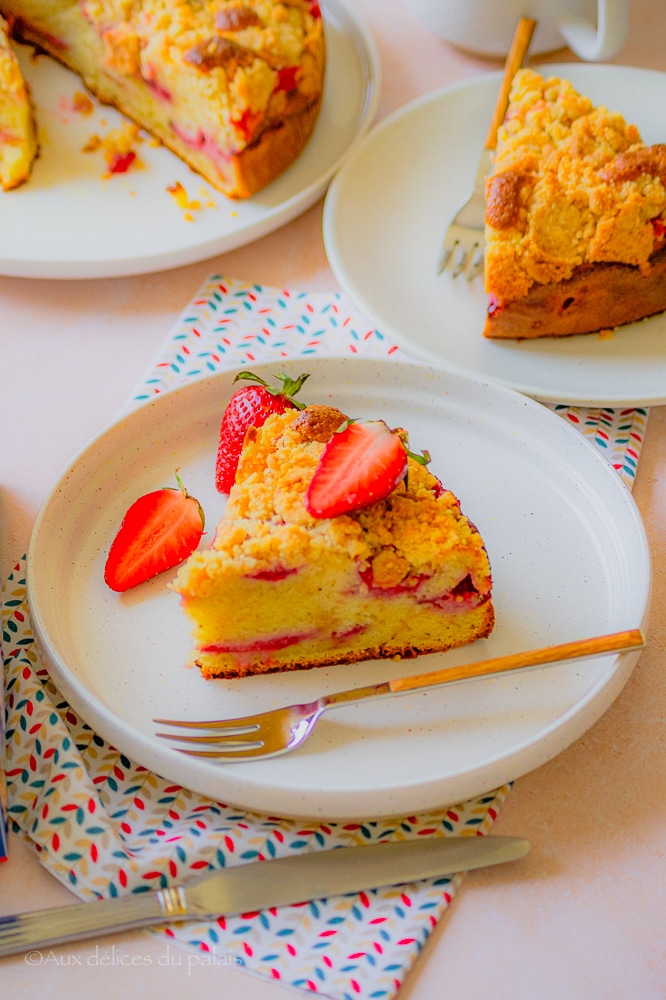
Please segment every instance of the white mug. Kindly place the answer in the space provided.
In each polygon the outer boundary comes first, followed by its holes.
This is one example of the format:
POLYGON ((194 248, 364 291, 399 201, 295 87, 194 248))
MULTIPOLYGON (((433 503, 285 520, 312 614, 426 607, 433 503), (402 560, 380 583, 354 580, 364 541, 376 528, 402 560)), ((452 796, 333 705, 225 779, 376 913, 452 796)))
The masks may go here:
POLYGON ((463 49, 480 55, 502 57, 508 53, 516 24, 521 16, 537 20, 530 52, 537 53, 553 51, 566 45, 580 58, 589 61, 605 60, 617 54, 625 43, 629 24, 629 0, 406 0, 407 6, 437 35, 463 49))

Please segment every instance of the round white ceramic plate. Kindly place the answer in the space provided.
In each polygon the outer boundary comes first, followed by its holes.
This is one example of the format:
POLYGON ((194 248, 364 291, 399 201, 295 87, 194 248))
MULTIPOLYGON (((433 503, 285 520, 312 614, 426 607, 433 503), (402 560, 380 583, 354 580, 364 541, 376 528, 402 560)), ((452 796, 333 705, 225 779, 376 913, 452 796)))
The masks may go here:
MULTIPOLYGON (((372 129, 346 162, 328 192, 324 208, 324 239, 329 262, 339 282, 378 328, 410 352, 426 360, 470 371, 544 400, 583 405, 646 405, 666 402, 666 314, 625 327, 605 339, 592 335, 530 341, 491 341, 482 337, 487 302, 482 277, 469 281, 436 272, 446 227, 474 178, 500 80, 499 74, 488 74, 464 84, 432 93, 407 105, 372 129)), ((595 102, 621 111, 629 121, 638 124, 645 142, 666 142, 666 73, 614 66, 566 64, 544 67, 548 74, 564 76, 595 102)))
MULTIPOLYGON (((139 494, 174 482, 174 468, 207 511, 208 543, 224 504, 212 482, 220 416, 233 387, 231 373, 193 382, 159 397, 112 425, 74 460, 39 513, 27 558, 29 599, 35 634, 60 692, 101 735, 146 767, 211 797, 268 813, 336 819, 404 814, 463 800, 514 779, 560 752, 596 720, 619 692, 636 662, 636 653, 600 657, 497 679, 486 679, 348 707, 326 715, 303 747, 285 756, 248 763, 222 764, 185 757, 155 736, 154 717, 201 719, 232 717, 315 698, 326 693, 459 663, 644 625, 648 609, 651 573, 644 529, 631 495, 608 462, 575 430, 544 406, 500 386, 420 365, 355 360, 307 359, 311 376, 301 395, 307 401, 330 401, 352 416, 372 416, 409 429, 412 448, 431 450, 433 469, 456 494, 484 537, 492 564, 497 624, 492 637, 462 649, 403 662, 381 661, 227 681, 204 682, 196 670, 186 668, 190 628, 164 575, 121 596, 108 590, 103 581, 105 554, 127 507, 139 494)), ((302 360, 282 366, 293 375, 302 369, 302 360)), ((276 366, 263 364, 256 370, 268 377, 276 366)))
POLYGON ((94 113, 86 117, 73 110, 73 97, 85 89, 76 77, 48 57, 33 58, 31 48, 20 49, 21 64, 30 84, 38 118, 41 152, 28 183, 1 196, 2 234, 0 241, 0 274, 42 278, 95 278, 136 274, 185 265, 237 248, 269 233, 301 214, 318 200, 346 154, 367 131, 375 115, 380 89, 380 64, 374 41, 355 11, 342 0, 326 0, 324 12, 328 52, 324 99, 317 126, 304 152, 290 168, 263 191, 247 201, 231 201, 211 187, 165 147, 152 144, 145 135, 137 150, 144 167, 104 179, 106 168, 102 154, 81 152, 94 133, 102 137, 125 121, 117 112, 94 102, 94 113), (166 189, 180 181, 190 201, 198 201, 202 207, 188 212, 178 205, 166 189))

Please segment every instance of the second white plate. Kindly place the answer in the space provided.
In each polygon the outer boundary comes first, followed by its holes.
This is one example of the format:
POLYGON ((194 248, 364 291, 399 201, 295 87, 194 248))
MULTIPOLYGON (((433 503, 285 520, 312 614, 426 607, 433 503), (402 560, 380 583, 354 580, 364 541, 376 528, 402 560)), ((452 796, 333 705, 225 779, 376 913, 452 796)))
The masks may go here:
MULTIPOLYGON (((228 681, 203 682, 197 671, 185 667, 190 645, 188 623, 164 576, 123 595, 112 593, 103 582, 104 558, 126 508, 139 494, 174 482, 174 468, 206 510, 209 540, 223 503, 214 486, 214 465, 221 412, 232 391, 232 373, 196 381, 159 397, 112 425, 73 461, 43 507, 31 538, 27 575, 32 627, 58 689, 80 715, 107 740, 151 770, 210 797, 271 814, 336 819, 403 815, 469 799, 520 776, 563 750, 602 714, 622 688, 637 659, 636 653, 605 656, 501 678, 491 678, 347 707, 324 717, 307 743, 294 753, 268 760, 225 765, 186 757, 156 737, 153 717, 227 718, 312 699, 326 693, 473 660, 645 625, 650 593, 650 560, 642 523, 630 494, 608 462, 579 434, 547 408, 500 386, 418 365, 343 359, 308 359, 311 376, 301 395, 307 401, 331 402, 353 416, 383 417, 390 425, 408 428, 413 449, 431 451, 433 469, 454 492, 485 538, 492 566, 497 624, 491 638, 461 649, 402 662, 378 661, 228 681)), ((293 376, 302 370, 302 359, 282 365, 293 376)), ((270 379, 274 364, 256 369, 270 379)))
MULTIPOLYGON (((359 145, 331 185, 324 207, 324 240, 330 265, 341 285, 380 330, 413 354, 431 362, 473 372, 543 400, 579 405, 610 406, 650 405, 666 402, 666 314, 625 327, 606 339, 591 335, 529 341, 491 341, 482 337, 487 302, 481 277, 471 282, 437 274, 437 263, 447 225, 475 175, 500 80, 499 74, 489 74, 458 86, 438 91, 412 102, 376 126, 359 145)), ((621 111, 629 121, 637 124, 646 143, 666 141, 666 73, 615 66, 566 64, 544 66, 544 73, 564 76, 596 103, 621 111)))

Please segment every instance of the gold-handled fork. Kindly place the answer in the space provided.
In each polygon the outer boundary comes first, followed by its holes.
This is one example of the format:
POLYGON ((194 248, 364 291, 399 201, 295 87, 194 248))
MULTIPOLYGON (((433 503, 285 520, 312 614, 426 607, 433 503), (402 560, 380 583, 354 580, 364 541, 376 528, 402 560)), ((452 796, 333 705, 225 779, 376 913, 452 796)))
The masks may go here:
POLYGON ((209 745, 209 749, 177 748, 182 752, 198 757, 215 758, 230 762, 277 756, 300 746, 310 734, 324 711, 347 703, 427 688, 472 678, 494 675, 577 658, 596 656, 611 652, 642 648, 646 643, 640 629, 633 629, 456 666, 324 696, 310 703, 292 705, 237 719, 202 721, 186 721, 160 718, 152 720, 157 724, 189 729, 208 730, 207 735, 192 735, 157 733, 159 737, 199 745, 209 745))
POLYGON ((447 230, 438 265, 439 275, 451 264, 453 278, 466 271, 470 280, 480 272, 484 261, 485 191, 485 181, 491 170, 493 153, 496 146, 498 130, 503 121, 509 101, 509 96, 513 77, 522 64, 530 45, 536 22, 528 18, 521 18, 517 25, 505 65, 503 78, 473 185, 460 204, 447 230))

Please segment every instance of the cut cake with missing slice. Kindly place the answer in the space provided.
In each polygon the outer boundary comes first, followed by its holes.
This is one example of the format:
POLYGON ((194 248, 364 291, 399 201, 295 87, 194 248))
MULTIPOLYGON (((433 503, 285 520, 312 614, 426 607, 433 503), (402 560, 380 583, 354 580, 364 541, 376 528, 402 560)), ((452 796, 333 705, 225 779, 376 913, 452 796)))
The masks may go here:
POLYGON ((317 0, 196 0, 0 0, 0 12, 9 20, 14 38, 34 45, 76 73, 101 102, 112 105, 161 142, 229 198, 248 198, 262 189, 296 160, 309 140, 319 114, 322 99, 326 51, 322 15, 317 0))
POLYGON ((499 133, 493 171, 486 184, 485 279, 489 299, 485 337, 518 339, 561 336, 609 330, 666 311, 666 145, 645 146, 636 126, 579 94, 568 81, 523 68, 514 78, 508 111, 499 133))
POLYGON ((206 678, 237 677, 387 657, 411 657, 467 644, 490 634, 494 624, 489 560, 480 533, 461 511, 459 502, 424 465, 409 457, 407 477, 385 498, 362 509, 331 517, 312 517, 303 501, 326 443, 347 418, 339 410, 326 406, 310 406, 270 417, 261 428, 251 427, 247 432, 234 485, 210 550, 196 551, 180 569, 171 587, 181 595, 182 607, 194 626, 192 659, 206 678))

